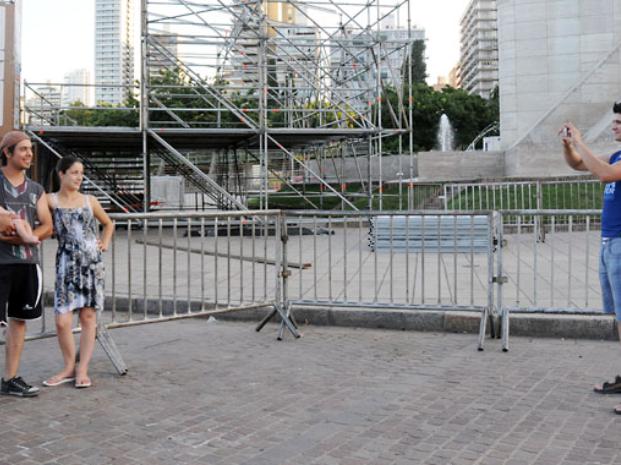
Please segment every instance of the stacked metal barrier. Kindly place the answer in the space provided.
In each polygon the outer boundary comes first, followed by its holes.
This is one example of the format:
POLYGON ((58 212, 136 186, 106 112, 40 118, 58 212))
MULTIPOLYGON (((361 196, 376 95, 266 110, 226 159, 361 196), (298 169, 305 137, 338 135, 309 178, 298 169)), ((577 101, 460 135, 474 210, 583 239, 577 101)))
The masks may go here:
POLYGON ((427 215, 404 215, 394 216, 384 215, 371 218, 369 232, 369 245, 372 251, 388 250, 401 251, 409 250, 415 252, 421 251, 459 253, 472 251, 477 252, 487 252, 489 247, 490 226, 488 216, 484 215, 458 215, 449 216, 427 215))

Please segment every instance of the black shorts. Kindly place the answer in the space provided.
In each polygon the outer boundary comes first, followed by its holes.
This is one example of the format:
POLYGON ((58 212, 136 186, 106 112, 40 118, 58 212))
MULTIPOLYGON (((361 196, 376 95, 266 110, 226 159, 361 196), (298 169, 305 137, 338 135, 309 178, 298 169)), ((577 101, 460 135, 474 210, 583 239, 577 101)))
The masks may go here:
POLYGON ((31 320, 41 317, 42 309, 42 281, 41 268, 36 264, 10 264, 8 265, 0 265, 0 322, 7 322, 7 317, 22 320, 31 320))

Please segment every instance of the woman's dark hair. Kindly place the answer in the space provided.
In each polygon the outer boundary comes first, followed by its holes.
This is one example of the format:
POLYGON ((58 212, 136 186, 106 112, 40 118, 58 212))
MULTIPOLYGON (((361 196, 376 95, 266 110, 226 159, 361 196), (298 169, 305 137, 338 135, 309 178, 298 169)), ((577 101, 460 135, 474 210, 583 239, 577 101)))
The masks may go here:
POLYGON ((83 163, 80 159, 72 155, 67 155, 60 159, 57 164, 56 169, 57 173, 65 173, 69 169, 76 163, 83 163))
POLYGON ((617 101, 619 102, 615 102, 613 106, 613 113, 620 114, 621 114, 621 101, 617 101))

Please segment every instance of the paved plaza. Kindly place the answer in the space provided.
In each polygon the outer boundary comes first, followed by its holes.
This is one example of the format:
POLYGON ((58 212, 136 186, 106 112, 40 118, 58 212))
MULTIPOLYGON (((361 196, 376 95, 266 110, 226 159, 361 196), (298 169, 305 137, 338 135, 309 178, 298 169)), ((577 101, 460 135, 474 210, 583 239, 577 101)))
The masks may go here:
MULTIPOLYGON (((126 377, 118 377, 101 349, 97 349, 91 370, 95 387, 79 391, 67 385, 46 389, 35 399, 0 398, 0 464, 23 465, 48 464, 77 465, 133 464, 360 465, 600 465, 621 463, 621 417, 613 415, 612 408, 621 398, 599 396, 591 391, 591 385, 621 370, 618 342, 512 338, 511 352, 502 354, 496 341, 488 341, 485 352, 476 352, 476 336, 346 328, 304 327, 302 339, 275 341, 276 325, 269 325, 260 333, 254 332, 254 324, 197 319, 114 330, 112 334, 130 367, 126 377)), ((28 381, 39 383, 59 368, 60 356, 54 339, 27 342, 22 371, 28 381)))

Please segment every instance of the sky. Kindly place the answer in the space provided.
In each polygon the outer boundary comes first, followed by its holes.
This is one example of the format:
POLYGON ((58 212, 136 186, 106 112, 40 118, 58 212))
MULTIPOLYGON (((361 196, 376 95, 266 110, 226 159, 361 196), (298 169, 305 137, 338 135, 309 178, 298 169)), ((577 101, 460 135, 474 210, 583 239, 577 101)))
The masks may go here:
MULTIPOLYGON (((23 9, 22 26, 22 77, 29 82, 62 82, 64 74, 69 71, 80 68, 94 69, 94 8, 95 0, 22 0, 23 9)), ((428 83, 435 83, 437 75, 447 75, 459 58, 459 20, 469 0, 410 0, 413 24, 425 28, 427 40, 427 61, 428 83)), ((138 30, 138 21, 134 27, 138 30)), ((141 2, 135 1, 136 7, 141 2)))

